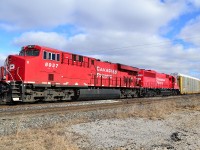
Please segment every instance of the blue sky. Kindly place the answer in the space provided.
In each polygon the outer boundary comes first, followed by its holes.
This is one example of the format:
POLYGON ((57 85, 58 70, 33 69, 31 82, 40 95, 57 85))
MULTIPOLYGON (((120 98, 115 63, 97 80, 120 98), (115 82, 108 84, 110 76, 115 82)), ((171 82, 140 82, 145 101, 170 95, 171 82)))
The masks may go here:
POLYGON ((168 73, 177 72, 194 76, 200 78, 200 37, 199 33, 200 29, 200 0, 108 0, 86 0, 82 1, 78 0, 42 0, 44 1, 36 0, 30 1, 22 0, 18 1, 12 0, 2 0, 0 3, 0 63, 1 66, 8 54, 17 54, 22 46, 29 44, 37 44, 75 53, 91 56, 99 59, 131 65, 136 67, 155 70, 168 73))

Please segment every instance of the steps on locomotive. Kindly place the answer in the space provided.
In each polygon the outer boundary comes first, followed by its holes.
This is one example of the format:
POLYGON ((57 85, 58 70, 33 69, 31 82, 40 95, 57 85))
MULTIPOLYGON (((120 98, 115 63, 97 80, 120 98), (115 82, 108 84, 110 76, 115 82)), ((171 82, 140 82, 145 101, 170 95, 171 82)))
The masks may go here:
POLYGON ((13 101, 22 101, 22 97, 21 94, 22 96, 21 89, 21 84, 17 83, 11 83, 11 97, 13 101))

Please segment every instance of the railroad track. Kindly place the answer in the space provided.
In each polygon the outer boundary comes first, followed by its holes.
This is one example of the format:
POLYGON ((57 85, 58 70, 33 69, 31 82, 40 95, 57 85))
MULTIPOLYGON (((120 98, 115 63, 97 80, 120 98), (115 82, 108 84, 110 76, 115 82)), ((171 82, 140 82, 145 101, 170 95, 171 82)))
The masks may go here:
POLYGON ((183 96, 179 96, 159 97, 142 98, 126 99, 108 100, 88 101, 69 102, 53 103, 31 104, 25 104, 9 106, 6 105, 0 106, 0 116, 6 116, 25 115, 49 113, 71 112, 74 111, 88 111, 93 110, 108 109, 112 108, 125 106, 137 104, 142 104, 142 105, 146 104, 157 103, 165 101, 174 101, 182 99, 188 99, 195 96, 200 98, 200 95, 181 95, 183 96))

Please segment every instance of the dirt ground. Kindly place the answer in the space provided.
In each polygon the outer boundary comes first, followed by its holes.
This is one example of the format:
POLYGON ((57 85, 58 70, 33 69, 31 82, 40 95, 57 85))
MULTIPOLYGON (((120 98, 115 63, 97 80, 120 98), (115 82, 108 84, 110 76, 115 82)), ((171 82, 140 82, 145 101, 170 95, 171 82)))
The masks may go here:
MULTIPOLYGON (((39 128, 31 128, 22 130, 20 127, 15 133, 0 136, 0 149, 8 150, 13 149, 47 150, 61 150, 65 149, 74 150, 82 149, 89 150, 103 149, 126 150, 132 149, 139 150, 165 150, 169 149, 176 150, 196 150, 200 149, 200 112, 199 97, 195 98, 194 97, 190 99, 184 99, 184 101, 174 102, 163 102, 154 104, 133 106, 131 109, 124 109, 122 108, 110 117, 108 112, 103 111, 108 115, 102 115, 105 117, 98 117, 95 113, 97 112, 89 112, 93 114, 93 118, 81 117, 76 118, 69 121, 64 121, 51 125, 39 128)), ((27 119, 24 115, 22 119, 27 119)), ((63 116, 66 114, 58 114, 63 116)), ((21 126, 20 121, 18 126, 21 126)))

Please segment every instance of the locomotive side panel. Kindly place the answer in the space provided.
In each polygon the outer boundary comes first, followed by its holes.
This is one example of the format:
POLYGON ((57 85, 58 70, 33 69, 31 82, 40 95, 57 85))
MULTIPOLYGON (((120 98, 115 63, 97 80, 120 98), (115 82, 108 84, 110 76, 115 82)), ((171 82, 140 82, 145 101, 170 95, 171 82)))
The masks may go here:
POLYGON ((141 88, 140 96, 153 96, 160 95, 164 96, 171 95, 177 95, 179 92, 176 86, 176 81, 174 77, 173 76, 162 73, 159 73, 155 71, 151 70, 146 70, 142 69, 139 73, 138 80, 139 80, 139 84, 141 88))
POLYGON ((156 78, 156 72, 151 70, 143 70, 145 69, 142 70, 139 72, 140 86, 144 88, 155 88, 157 87, 156 78))
POLYGON ((141 70, 139 74, 140 74, 139 76, 140 82, 140 86, 144 88, 162 89, 172 89, 174 88, 174 84, 175 80, 174 81, 173 76, 162 73, 159 73, 155 71, 151 70, 141 70))
POLYGON ((25 78, 24 82, 27 83, 31 83, 39 85, 42 84, 52 84, 59 83, 60 81, 60 75, 59 77, 61 67, 60 58, 60 52, 55 50, 51 49, 45 47, 45 48, 37 46, 39 53, 38 55, 33 57, 29 56, 24 56, 25 62, 25 78))
POLYGON ((61 71, 60 70, 61 78, 61 84, 71 86, 90 86, 93 84, 92 81, 91 82, 93 76, 96 75, 96 70, 95 68, 96 60, 92 58, 87 57, 74 54, 67 53, 63 52, 62 54, 61 71))
POLYGON ((120 79, 119 75, 120 73, 117 67, 117 65, 112 63, 108 62, 97 61, 96 64, 96 74, 95 79, 96 77, 95 86, 104 87, 120 87, 120 79))
POLYGON ((174 80, 173 82, 173 77, 170 75, 162 73, 156 73, 156 78, 157 88, 160 88, 173 89, 173 84, 174 80))
POLYGON ((137 77, 140 70, 140 69, 134 67, 121 64, 118 64, 119 75, 121 83, 121 87, 132 88, 139 88, 138 83, 137 77))

